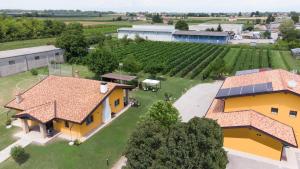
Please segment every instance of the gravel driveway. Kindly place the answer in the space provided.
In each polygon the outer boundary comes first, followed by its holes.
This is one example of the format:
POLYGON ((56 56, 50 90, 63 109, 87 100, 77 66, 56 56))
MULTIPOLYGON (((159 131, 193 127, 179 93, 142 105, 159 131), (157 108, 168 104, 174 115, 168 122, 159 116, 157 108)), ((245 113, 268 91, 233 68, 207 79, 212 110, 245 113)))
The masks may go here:
POLYGON ((212 83, 207 83, 199 84, 190 89, 175 102, 174 105, 179 111, 183 121, 186 122, 192 118, 196 116, 199 117, 203 117, 207 111, 210 105, 217 93, 223 82, 224 81, 216 81, 212 83))

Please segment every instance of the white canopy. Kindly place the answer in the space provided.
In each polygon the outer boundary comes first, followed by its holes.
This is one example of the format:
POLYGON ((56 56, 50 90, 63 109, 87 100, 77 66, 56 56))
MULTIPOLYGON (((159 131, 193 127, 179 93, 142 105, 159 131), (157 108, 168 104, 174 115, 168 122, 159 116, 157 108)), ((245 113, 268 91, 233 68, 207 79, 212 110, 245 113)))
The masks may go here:
POLYGON ((160 84, 160 81, 158 80, 146 79, 142 82, 148 85, 152 85, 155 86, 160 84))

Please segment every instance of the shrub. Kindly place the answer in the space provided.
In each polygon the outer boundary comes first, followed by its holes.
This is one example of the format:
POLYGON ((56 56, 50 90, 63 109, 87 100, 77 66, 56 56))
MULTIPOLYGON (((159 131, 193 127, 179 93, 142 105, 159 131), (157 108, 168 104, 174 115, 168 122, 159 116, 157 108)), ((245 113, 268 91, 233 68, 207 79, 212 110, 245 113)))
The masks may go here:
POLYGON ((38 75, 38 71, 35 69, 31 69, 30 71, 33 76, 37 76, 38 75))
POLYGON ((79 139, 77 139, 74 141, 74 145, 79 146, 81 143, 79 139))
POLYGON ((11 125, 12 121, 10 118, 8 120, 7 118, 6 125, 7 126, 11 125))
POLYGON ((20 146, 16 146, 12 148, 10 154, 13 159, 19 164, 24 163, 28 158, 28 154, 26 154, 25 149, 20 146))

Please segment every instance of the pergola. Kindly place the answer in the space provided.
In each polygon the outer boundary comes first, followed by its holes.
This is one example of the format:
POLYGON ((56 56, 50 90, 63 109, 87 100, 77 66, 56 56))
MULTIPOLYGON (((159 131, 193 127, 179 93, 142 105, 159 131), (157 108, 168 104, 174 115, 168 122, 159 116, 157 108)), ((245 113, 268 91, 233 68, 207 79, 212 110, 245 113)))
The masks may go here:
POLYGON ((101 80, 105 81, 116 82, 123 84, 125 83, 126 85, 129 81, 130 82, 134 80, 137 79, 137 76, 132 76, 119 74, 113 73, 107 73, 109 74, 105 74, 101 76, 101 80))

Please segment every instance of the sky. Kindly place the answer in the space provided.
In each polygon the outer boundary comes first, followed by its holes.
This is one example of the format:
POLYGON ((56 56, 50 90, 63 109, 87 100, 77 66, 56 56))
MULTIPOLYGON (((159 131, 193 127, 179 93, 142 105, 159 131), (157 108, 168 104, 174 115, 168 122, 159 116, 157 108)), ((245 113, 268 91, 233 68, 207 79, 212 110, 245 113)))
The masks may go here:
POLYGON ((146 11, 155 12, 240 12, 238 11, 246 12, 257 11, 255 10, 264 11, 274 11, 283 12, 296 11, 300 11, 300 0, 0 0, 0 9, 33 9, 37 10, 44 9, 71 9, 90 10, 105 11, 128 12, 146 11))

